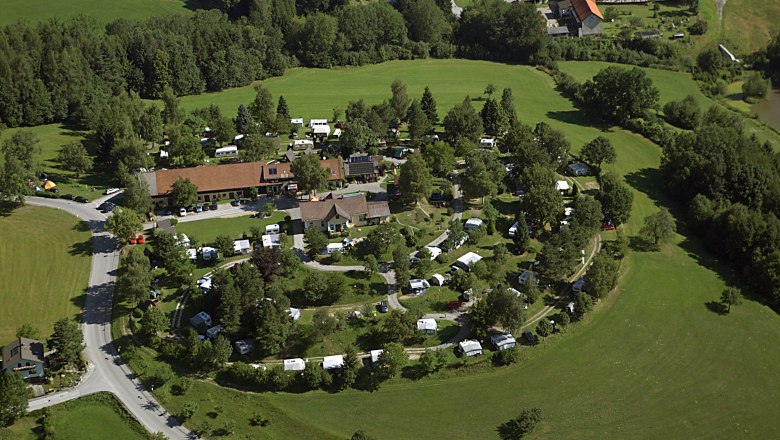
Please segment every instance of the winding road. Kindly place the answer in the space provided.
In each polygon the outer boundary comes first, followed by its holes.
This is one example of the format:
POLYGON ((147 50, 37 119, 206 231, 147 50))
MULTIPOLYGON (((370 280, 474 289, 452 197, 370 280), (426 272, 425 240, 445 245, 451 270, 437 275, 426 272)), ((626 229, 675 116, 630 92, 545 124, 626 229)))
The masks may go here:
POLYGON ((106 216, 95 209, 96 205, 114 196, 108 196, 88 204, 81 204, 60 199, 28 198, 27 204, 63 210, 85 221, 92 232, 93 252, 90 276, 83 313, 84 354, 88 364, 88 372, 77 386, 66 391, 51 394, 29 401, 28 409, 32 411, 102 391, 113 393, 137 420, 151 432, 156 433, 160 432, 170 439, 198 438, 193 433, 185 428, 156 401, 121 358, 112 343, 111 325, 114 285, 120 254, 117 250, 117 242, 104 228, 106 216))

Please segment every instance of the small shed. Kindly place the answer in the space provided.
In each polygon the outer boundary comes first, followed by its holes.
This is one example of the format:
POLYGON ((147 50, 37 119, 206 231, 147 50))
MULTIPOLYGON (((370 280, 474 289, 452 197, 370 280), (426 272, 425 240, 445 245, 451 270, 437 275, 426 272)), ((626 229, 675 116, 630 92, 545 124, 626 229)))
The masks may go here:
POLYGON ((567 180, 559 180, 557 181, 556 182, 556 191, 557 191, 563 194, 567 193, 570 189, 570 186, 567 180))
POLYGON ((465 223, 464 229, 467 230, 475 229, 482 226, 484 222, 479 218, 473 217, 468 219, 465 223))
POLYGON ((438 274, 433 274, 431 278, 431 282, 435 285, 442 286, 444 285, 445 279, 442 275, 437 273, 438 274))
POLYGON ((304 371, 306 364, 304 360, 300 358, 293 358, 291 359, 286 359, 283 361, 284 371, 304 371))
POLYGON ((468 252, 456 260, 456 262, 452 265, 467 271, 470 271, 472 265, 480 261, 482 258, 481 256, 473 252, 468 252))
POLYGON ((425 318, 417 320, 417 329, 421 331, 425 334, 435 334, 438 328, 436 320, 431 318, 425 318))
POLYGON ((239 255, 243 255, 251 253, 251 245, 249 239, 243 240, 234 240, 234 254, 239 255))
POLYGON ((474 340, 464 340, 459 343, 459 349, 464 356, 469 357, 480 355, 482 354, 482 346, 478 341, 474 340))
POLYGON ((206 337, 211 340, 215 339, 219 333, 223 331, 223 326, 221 325, 216 325, 206 330, 206 337))
POLYGON ((510 334, 499 334, 491 336, 491 342, 494 347, 499 351, 506 350, 512 348, 516 346, 516 341, 514 337, 510 334))
POLYGON ((296 321, 300 319, 301 315, 300 309, 290 307, 288 311, 291 317, 294 321, 296 321))
POLYGON ((277 248, 281 247, 281 235, 277 233, 278 234, 266 234, 261 236, 262 244, 263 248, 277 248))
POLYGON ((371 362, 374 366, 378 363, 379 357, 384 350, 382 349, 377 349, 375 350, 371 350, 370 352, 371 362))
POLYGON ((339 369, 343 367, 344 363, 344 359, 343 355, 333 355, 329 356, 324 356, 322 364, 323 368, 327 370, 339 369))

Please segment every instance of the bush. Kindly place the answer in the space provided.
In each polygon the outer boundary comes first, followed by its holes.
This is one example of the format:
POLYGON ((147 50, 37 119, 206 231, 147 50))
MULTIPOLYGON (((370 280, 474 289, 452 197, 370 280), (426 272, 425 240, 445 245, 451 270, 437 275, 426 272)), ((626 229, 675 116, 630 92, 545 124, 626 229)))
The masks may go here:
POLYGON ((492 360, 494 365, 501 366, 507 366, 516 363, 518 359, 518 352, 516 348, 513 348, 504 350, 493 353, 492 360))
POLYGON ((697 126, 701 118, 701 111, 693 96, 689 95, 680 101, 669 101, 663 108, 663 112, 670 124, 686 129, 692 129, 697 126))
POLYGON ((437 263, 442 264, 446 264, 447 262, 447 258, 444 253, 440 253, 435 259, 437 263))
POLYGON ((766 96, 769 88, 768 83, 759 72, 756 72, 748 78, 743 84, 742 89, 745 100, 749 102, 764 99, 766 96))
POLYGON ((698 21, 689 27, 689 32, 693 35, 702 35, 706 33, 708 29, 708 24, 706 21, 698 20, 698 21))

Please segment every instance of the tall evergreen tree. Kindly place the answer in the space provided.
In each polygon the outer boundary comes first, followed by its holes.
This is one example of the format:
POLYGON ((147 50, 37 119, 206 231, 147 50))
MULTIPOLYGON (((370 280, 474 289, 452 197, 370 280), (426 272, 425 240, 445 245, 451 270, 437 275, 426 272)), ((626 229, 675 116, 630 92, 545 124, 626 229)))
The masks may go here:
POLYGON ((63 318, 55 322, 52 335, 48 342, 48 347, 56 352, 50 356, 50 362, 55 369, 64 368, 70 366, 80 366, 80 354, 83 348, 83 335, 81 330, 77 324, 65 318, 63 318))
POLYGON ((0 427, 6 427, 11 425, 17 420, 25 415, 27 411, 29 394, 25 383, 15 372, 10 372, 5 374, 0 375, 0 427))
POLYGON ((280 95, 278 101, 276 113, 285 117, 289 119, 290 117, 290 112, 288 106, 288 105, 283 95, 280 95))
POLYGON ((235 122, 235 127, 236 131, 240 134, 246 134, 252 132, 254 129, 254 120, 251 114, 245 105, 241 104, 238 108, 236 117, 235 122))
POLYGON ((432 125, 438 124, 439 120, 436 102, 428 86, 426 86, 424 90, 420 104, 423 111, 426 115, 432 125))

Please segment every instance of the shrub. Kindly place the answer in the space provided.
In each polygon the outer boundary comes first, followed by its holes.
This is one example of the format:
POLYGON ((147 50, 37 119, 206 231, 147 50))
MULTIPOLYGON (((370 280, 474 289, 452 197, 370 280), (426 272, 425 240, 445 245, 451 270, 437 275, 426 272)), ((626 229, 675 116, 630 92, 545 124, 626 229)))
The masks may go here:
POLYGON ((749 102, 764 99, 766 96, 769 88, 768 83, 759 72, 755 72, 743 83, 742 89, 745 100, 749 102))
POLYGON ((708 24, 706 21, 698 20, 698 21, 689 27, 689 32, 693 35, 702 35, 706 33, 708 29, 708 24))
POLYGON ((688 129, 692 129, 697 126, 701 118, 701 111, 693 96, 689 95, 680 101, 669 101, 663 108, 664 115, 670 123, 681 128, 688 129))

